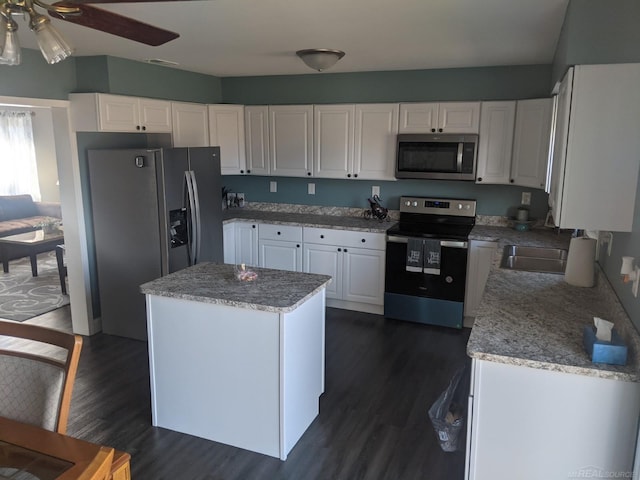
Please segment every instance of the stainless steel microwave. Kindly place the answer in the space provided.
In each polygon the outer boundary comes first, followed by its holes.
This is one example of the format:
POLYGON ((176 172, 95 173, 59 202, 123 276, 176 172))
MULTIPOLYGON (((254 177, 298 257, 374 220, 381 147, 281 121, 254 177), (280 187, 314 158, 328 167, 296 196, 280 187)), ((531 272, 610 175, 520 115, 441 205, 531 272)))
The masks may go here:
POLYGON ((397 158, 395 172, 395 177, 401 179, 434 179, 457 180, 475 180, 477 156, 478 135, 468 134, 398 134, 397 139, 397 158))

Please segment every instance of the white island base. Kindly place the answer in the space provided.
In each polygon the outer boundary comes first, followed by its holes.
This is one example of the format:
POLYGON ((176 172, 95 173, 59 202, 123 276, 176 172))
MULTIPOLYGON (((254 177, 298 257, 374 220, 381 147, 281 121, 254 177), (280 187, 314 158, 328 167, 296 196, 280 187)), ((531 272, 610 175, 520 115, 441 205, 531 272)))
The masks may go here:
POLYGON ((323 288, 290 312, 265 311, 147 294, 147 308, 153 425, 227 444, 285 460, 288 454, 319 412, 319 396, 324 392, 325 292, 323 288))

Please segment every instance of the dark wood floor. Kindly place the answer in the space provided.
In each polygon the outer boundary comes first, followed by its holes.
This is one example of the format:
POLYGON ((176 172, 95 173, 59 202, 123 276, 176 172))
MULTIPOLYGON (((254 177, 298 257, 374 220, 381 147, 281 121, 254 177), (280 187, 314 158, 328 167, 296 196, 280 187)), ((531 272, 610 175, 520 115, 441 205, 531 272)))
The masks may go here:
MULTIPOLYGON (((397 479, 461 480, 464 476, 464 452, 446 453, 441 450, 427 413, 429 407, 447 385, 455 370, 467 361, 465 350, 469 332, 388 320, 380 316, 335 309, 327 309, 326 388, 320 402, 320 414, 290 453, 286 463, 274 458, 151 426, 147 343, 103 334, 85 338, 71 408, 68 433, 82 439, 109 445, 132 453, 132 475, 135 480, 218 480, 397 479)), ((70 330, 69 308, 65 307, 29 321, 62 329, 70 330)), ((206 367, 194 366, 205 375, 206 367)))

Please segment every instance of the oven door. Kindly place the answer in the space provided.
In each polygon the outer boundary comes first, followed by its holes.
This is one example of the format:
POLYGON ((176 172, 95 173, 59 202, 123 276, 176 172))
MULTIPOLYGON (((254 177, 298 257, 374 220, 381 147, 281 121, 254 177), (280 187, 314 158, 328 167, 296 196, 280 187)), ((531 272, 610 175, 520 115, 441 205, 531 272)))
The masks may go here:
POLYGON ((388 235, 386 249, 385 298, 384 310, 386 317, 423 323, 447 326, 457 328, 462 328, 466 279, 468 243, 464 241, 441 240, 441 262, 439 275, 408 271, 406 267, 408 237, 392 235, 388 235))

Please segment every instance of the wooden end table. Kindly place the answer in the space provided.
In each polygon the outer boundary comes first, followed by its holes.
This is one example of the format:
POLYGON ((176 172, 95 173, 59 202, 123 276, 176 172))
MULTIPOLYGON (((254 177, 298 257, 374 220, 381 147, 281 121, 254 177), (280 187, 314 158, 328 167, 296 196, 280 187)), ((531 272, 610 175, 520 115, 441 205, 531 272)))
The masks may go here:
POLYGON ((3 237, 0 237, 0 255, 2 259, 4 273, 9 273, 9 260, 29 256, 31 264, 32 276, 37 277, 37 254, 55 250, 56 246, 64 243, 64 237, 63 232, 58 230, 51 233, 46 233, 42 230, 35 230, 30 232, 3 237))

